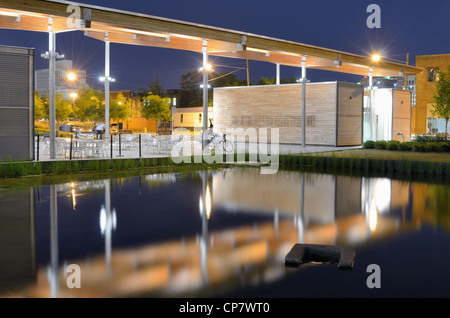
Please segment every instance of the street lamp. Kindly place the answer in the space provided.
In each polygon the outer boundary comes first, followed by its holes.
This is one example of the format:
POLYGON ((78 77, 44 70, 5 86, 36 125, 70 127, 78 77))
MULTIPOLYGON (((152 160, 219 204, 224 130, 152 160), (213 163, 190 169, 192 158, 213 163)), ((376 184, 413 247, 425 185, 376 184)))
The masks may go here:
POLYGON ((376 54, 372 55, 372 60, 375 62, 377 62, 381 60, 381 56, 379 54, 376 54))
POLYGON ((79 95, 75 92, 70 93, 69 95, 73 100, 75 103, 75 100, 78 96, 79 95))
POLYGON ((77 78, 77 77, 76 73, 72 72, 69 72, 67 75, 67 79, 72 82, 74 82, 77 78))
POLYGON ((203 149, 206 145, 207 137, 206 135, 208 119, 208 72, 212 72, 212 66, 208 61, 208 54, 205 50, 203 53, 203 67, 201 67, 198 71, 203 73, 203 83, 202 87, 203 91, 203 130, 202 143, 203 149))

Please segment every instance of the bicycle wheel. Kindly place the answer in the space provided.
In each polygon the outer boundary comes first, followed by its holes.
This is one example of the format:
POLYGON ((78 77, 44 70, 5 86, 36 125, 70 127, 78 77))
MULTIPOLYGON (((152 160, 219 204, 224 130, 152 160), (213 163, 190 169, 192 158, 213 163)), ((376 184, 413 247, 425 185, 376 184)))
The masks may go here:
POLYGON ((208 152, 210 152, 210 153, 214 152, 215 148, 215 143, 212 141, 210 141, 205 147, 204 149, 208 152))
POLYGON ((226 139, 222 141, 222 146, 224 151, 228 153, 233 151, 233 149, 234 147, 232 142, 228 140, 226 140, 226 139))

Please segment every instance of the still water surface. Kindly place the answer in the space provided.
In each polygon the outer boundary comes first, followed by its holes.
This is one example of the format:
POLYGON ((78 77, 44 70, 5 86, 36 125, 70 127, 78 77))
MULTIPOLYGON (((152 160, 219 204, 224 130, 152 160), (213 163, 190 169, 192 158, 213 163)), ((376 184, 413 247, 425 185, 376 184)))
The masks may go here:
POLYGON ((284 297, 450 297, 450 284, 450 186, 376 178, 340 176, 279 170, 275 175, 262 175, 255 168, 225 168, 216 170, 144 175, 133 177, 0 190, 0 297, 284 297), (353 270, 339 270, 336 264, 308 264, 295 268, 285 267, 284 258, 295 243, 321 244, 351 247, 356 251, 353 270), (366 270, 370 264, 378 264, 380 288, 368 288, 367 281, 372 273, 366 270), (82 288, 68 288, 68 282, 80 282, 82 288), (70 264, 78 265, 79 271, 74 271, 70 264))

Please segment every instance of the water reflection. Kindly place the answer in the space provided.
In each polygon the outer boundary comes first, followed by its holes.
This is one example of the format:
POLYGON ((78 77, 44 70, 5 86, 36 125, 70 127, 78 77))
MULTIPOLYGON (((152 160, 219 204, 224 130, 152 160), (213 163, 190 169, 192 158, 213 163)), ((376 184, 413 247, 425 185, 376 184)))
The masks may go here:
POLYGON ((449 225, 448 187, 421 183, 413 183, 383 178, 367 178, 281 171, 272 175, 261 175, 258 169, 235 168, 179 174, 155 174, 133 178, 71 183, 0 192, 0 241, 2 245, 0 287, 2 297, 50 297, 211 296, 220 291, 232 291, 244 285, 255 285, 283 279, 286 275, 283 259, 294 243, 327 244, 345 246, 362 247, 374 239, 383 239, 417 229, 422 223, 449 225), (67 288, 68 264, 78 264, 81 270, 81 288, 67 288))

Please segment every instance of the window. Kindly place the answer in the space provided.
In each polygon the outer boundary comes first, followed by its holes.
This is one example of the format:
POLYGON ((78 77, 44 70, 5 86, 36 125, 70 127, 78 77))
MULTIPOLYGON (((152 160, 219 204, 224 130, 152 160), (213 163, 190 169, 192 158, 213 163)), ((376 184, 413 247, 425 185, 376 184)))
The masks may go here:
POLYGON ((183 123, 183 114, 180 114, 180 122, 183 123))
POLYGON ((428 68, 428 82, 435 82, 439 80, 439 68, 428 68))
POLYGON ((200 122, 202 119, 202 115, 200 112, 198 119, 200 122))

